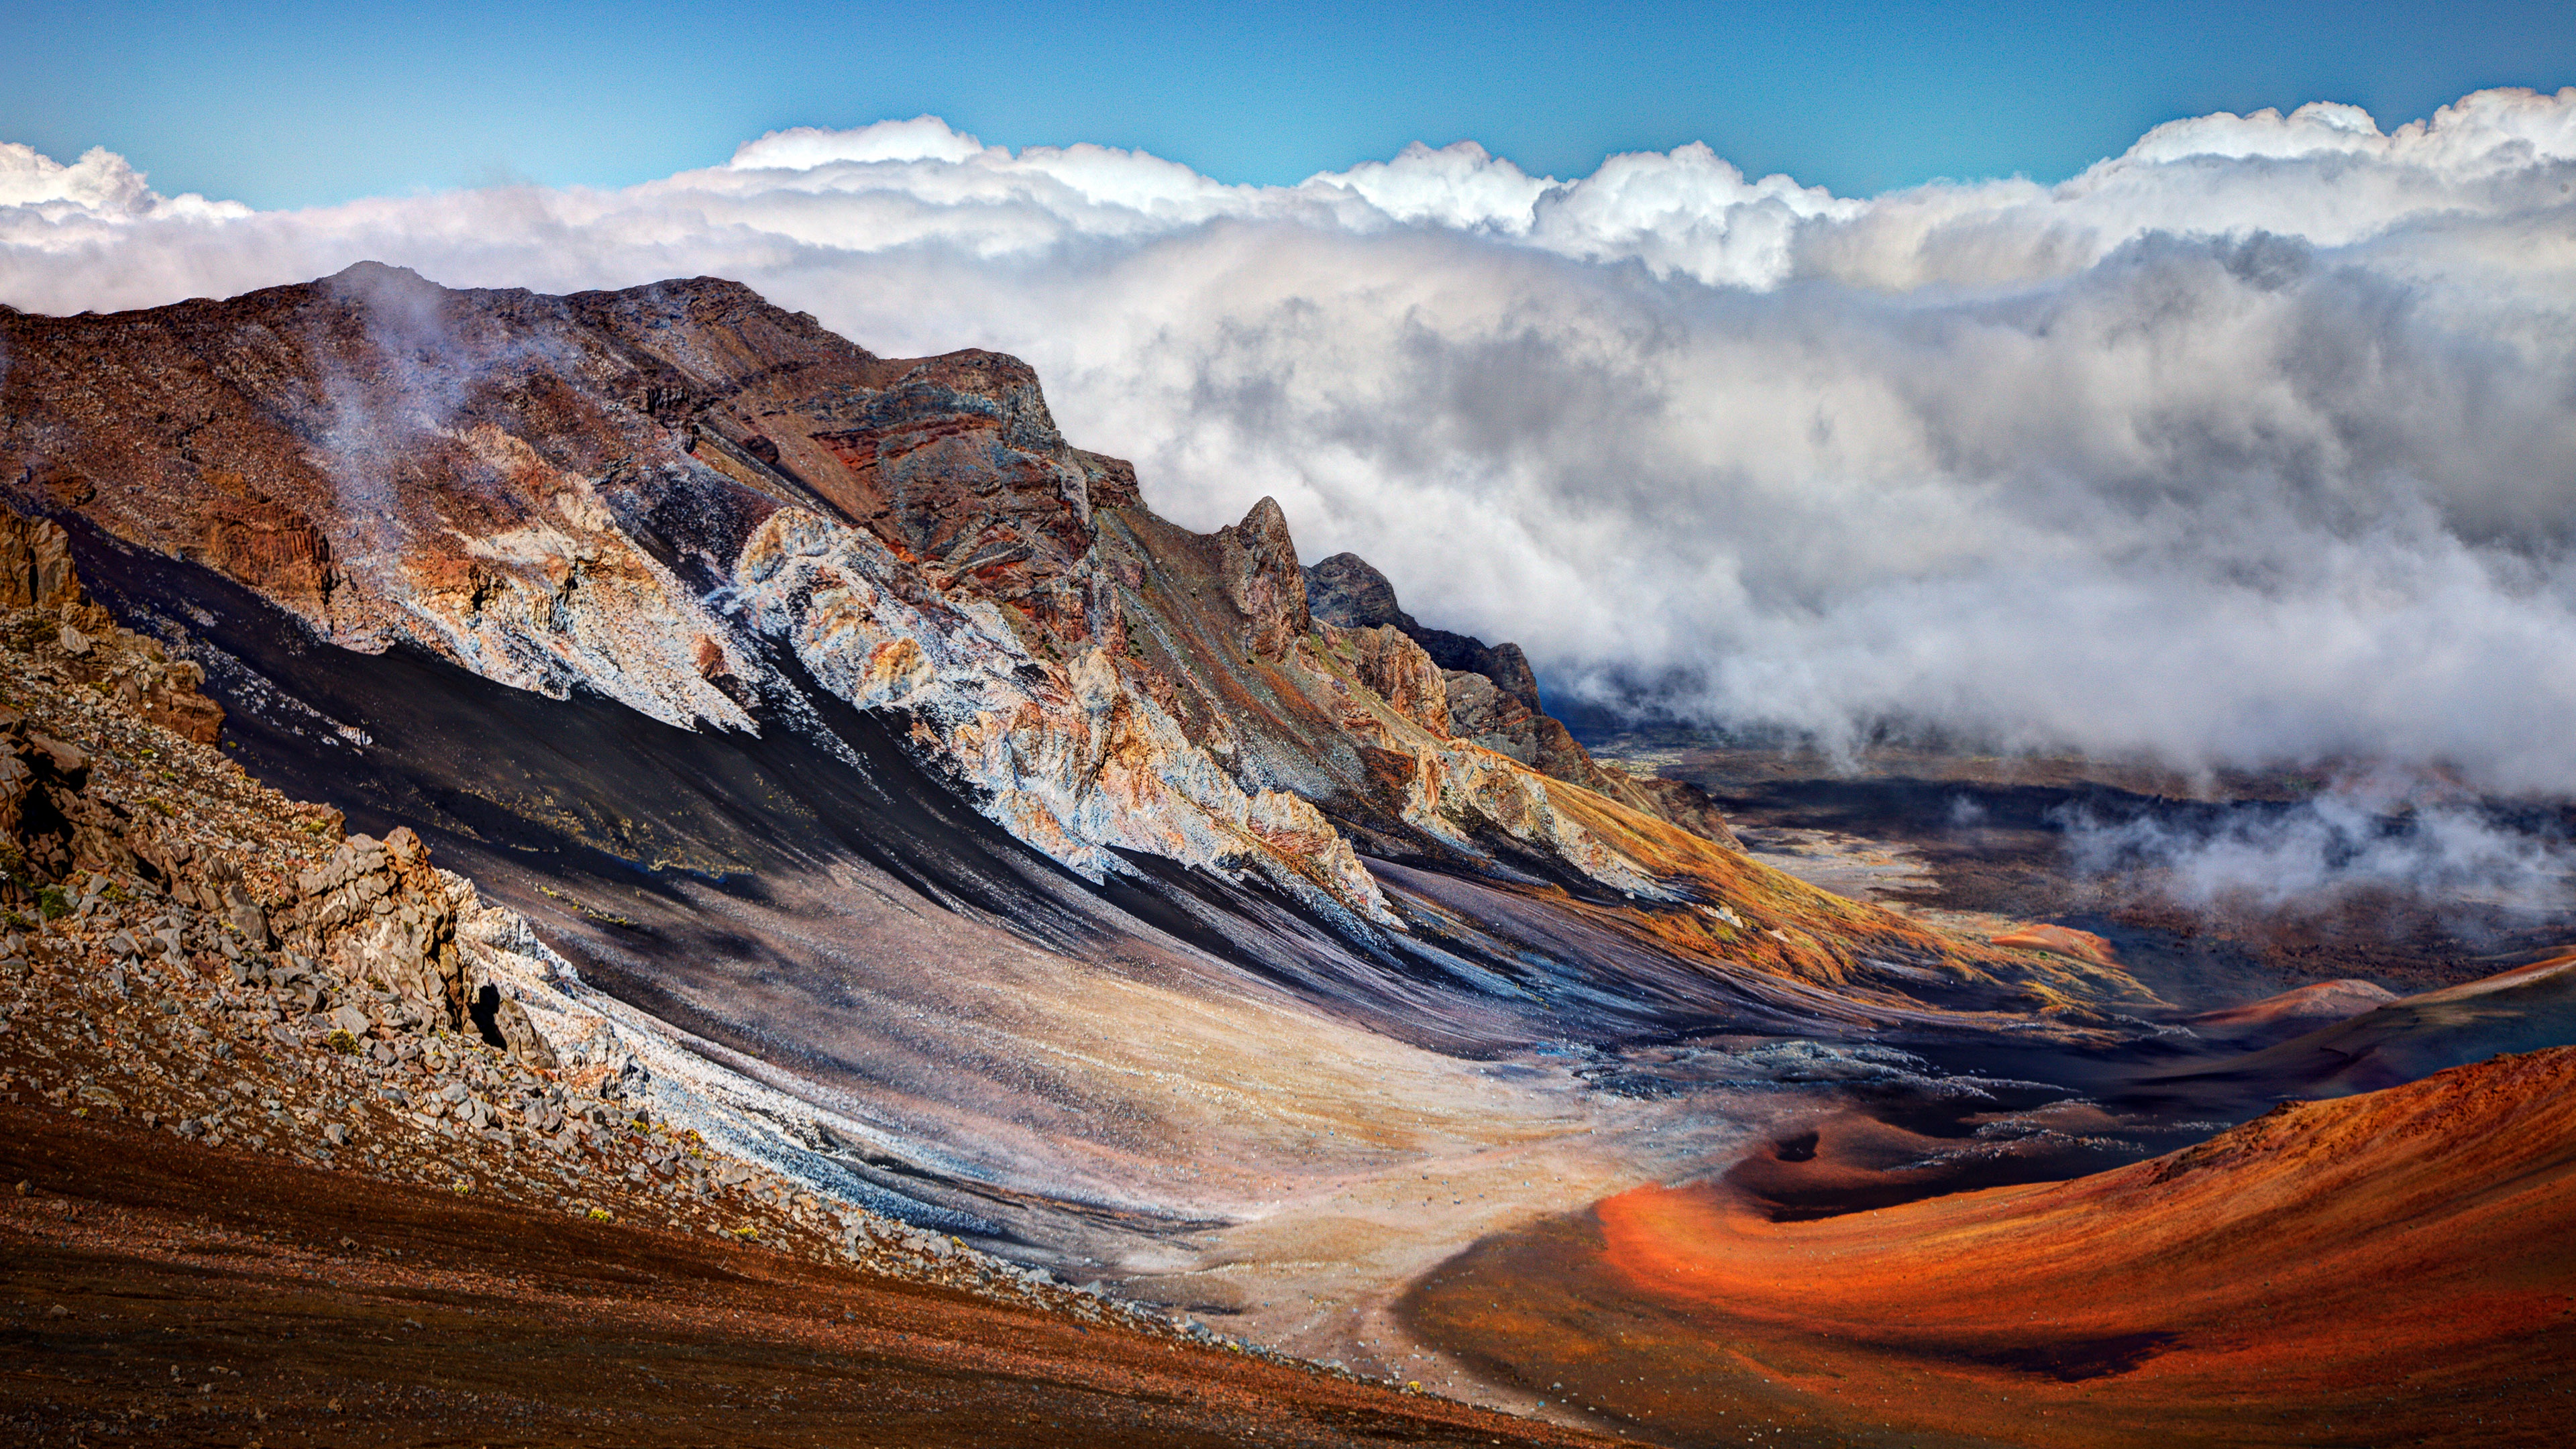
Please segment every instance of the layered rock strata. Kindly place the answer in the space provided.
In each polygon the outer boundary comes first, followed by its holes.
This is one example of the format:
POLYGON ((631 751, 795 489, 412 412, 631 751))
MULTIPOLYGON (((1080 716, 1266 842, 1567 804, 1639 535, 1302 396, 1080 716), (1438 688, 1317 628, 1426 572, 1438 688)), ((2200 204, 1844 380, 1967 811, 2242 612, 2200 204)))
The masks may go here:
MULTIPOLYGON (((1208 878, 1279 897, 1382 970, 1411 955, 1485 955, 1450 909, 1395 892, 1375 860, 1633 904, 1601 922, 1657 954, 1676 950, 1710 970, 1848 979, 1864 959, 1945 959, 1974 951, 1887 916, 1854 922, 1732 855, 1656 835, 1661 824, 1724 843, 1724 822, 1659 785, 1600 769, 1543 713, 1517 650, 1476 648, 1474 670, 1435 671, 1385 635, 1359 639, 1314 614, 1286 521, 1269 501, 1212 537, 1173 528, 1143 507, 1128 466, 1068 445, 1025 364, 984 352, 883 360, 731 283, 707 279, 567 297, 445 290, 400 270, 366 264, 322 282, 109 317, 0 316, 13 364, 0 382, 0 472, 25 508, 64 510, 126 547, 219 573, 349 651, 423 651, 502 684, 562 698, 596 694, 684 730, 766 735, 810 713, 804 684, 900 726, 911 756, 1016 837, 1093 884, 1169 895, 1174 880, 1208 878), (1709 935, 1701 911, 1722 906, 1764 930, 1709 935)), ((1397 631, 1432 657, 1457 642, 1392 613, 1397 631)))

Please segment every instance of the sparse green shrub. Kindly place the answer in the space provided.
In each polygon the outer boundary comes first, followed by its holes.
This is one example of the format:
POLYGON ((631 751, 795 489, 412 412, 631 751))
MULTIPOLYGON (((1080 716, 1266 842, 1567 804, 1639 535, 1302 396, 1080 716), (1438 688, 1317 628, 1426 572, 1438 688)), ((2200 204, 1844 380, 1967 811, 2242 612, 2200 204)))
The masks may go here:
POLYGON ((613 1214, 604 1208, 593 1207, 588 1210, 587 1216, 590 1220, 600 1222, 611 1222, 615 1220, 613 1214))
POLYGON ((334 1029, 325 1040, 325 1045, 329 1050, 342 1055, 354 1055, 360 1050, 356 1040, 346 1029, 334 1029))
POLYGON ((61 887, 48 885, 39 889, 37 899, 39 912, 43 918, 49 920, 58 919, 68 914, 71 906, 61 887))

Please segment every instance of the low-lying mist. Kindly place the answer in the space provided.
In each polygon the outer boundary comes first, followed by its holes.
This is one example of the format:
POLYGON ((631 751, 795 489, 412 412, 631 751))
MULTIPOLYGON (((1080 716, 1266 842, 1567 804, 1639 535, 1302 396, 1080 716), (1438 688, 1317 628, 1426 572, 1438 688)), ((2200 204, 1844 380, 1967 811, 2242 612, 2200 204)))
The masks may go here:
POLYGON ((2296 804, 2243 803, 2112 820, 2078 807, 2057 813, 2070 859, 2079 872, 2094 877, 2124 877, 2193 910, 2270 913, 2328 908, 2359 891, 2395 893, 2438 911, 2457 906, 2496 907, 2526 917, 2561 912, 2576 904, 2576 853, 2554 821, 2540 821, 2472 803, 2417 803, 2389 786, 2352 783, 2296 804))

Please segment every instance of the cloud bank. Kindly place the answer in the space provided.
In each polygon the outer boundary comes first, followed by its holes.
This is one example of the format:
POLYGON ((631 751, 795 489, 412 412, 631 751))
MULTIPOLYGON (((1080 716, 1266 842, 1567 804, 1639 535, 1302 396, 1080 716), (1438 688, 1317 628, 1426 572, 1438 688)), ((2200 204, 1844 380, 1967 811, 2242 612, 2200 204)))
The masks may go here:
POLYGON ((1352 548, 1384 568, 1425 622, 1522 642, 1560 688, 1635 698, 1696 718, 1845 739, 1892 721, 1994 742, 2202 766, 2352 758, 2447 766, 2487 789, 2576 790, 2576 483, 2576 92, 2485 91, 2389 132, 2346 105, 2174 121, 2066 183, 1943 183, 1861 200, 1739 171, 1704 146, 1612 158, 1584 179, 1538 177, 1465 142, 1271 188, 1228 185, 1150 155, 1101 147, 991 148, 931 118, 762 136, 719 165, 622 190, 503 188, 273 213, 154 192, 125 160, 97 150, 70 165, 0 145, 0 301, 45 312, 141 306, 310 278, 374 257, 451 284, 570 290, 705 273, 736 277, 886 355, 993 346, 1034 362, 1070 437, 1136 460, 1160 510, 1204 528, 1276 494, 1309 557, 1352 548))

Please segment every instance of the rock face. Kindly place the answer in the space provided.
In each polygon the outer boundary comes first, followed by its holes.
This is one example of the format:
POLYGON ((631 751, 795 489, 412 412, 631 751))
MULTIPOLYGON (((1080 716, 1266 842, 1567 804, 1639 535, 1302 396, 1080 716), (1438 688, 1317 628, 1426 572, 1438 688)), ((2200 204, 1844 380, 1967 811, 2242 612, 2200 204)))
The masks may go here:
POLYGON ((1684 782, 1603 769, 1560 722, 1544 713, 1534 675, 1522 650, 1513 642, 1490 646, 1475 638, 1423 626, 1402 609, 1392 584, 1368 562, 1348 552, 1328 557, 1304 570, 1314 617, 1341 628, 1395 630, 1415 642, 1441 672, 1446 684, 1446 733, 1476 742, 1553 778, 1590 789, 1729 848, 1742 848, 1714 801, 1701 788, 1684 782))
MULTIPOLYGON (((69 526, 85 574, 128 617, 206 666, 262 771, 372 817, 383 844, 334 865, 270 924, 282 936, 318 930, 371 996, 370 1017, 453 1021, 475 1007, 444 955, 455 924, 406 889, 392 826, 411 821, 646 996, 742 951, 689 883, 830 873, 855 860, 927 900, 1084 959, 1225 959, 1404 1033, 1469 1045, 1729 1014, 1916 1011, 1906 963, 1954 964, 1979 991, 2084 994, 2080 968, 1992 949, 1821 895, 1729 852, 1716 814, 1595 764, 1542 712, 1520 652, 1419 628, 1357 560, 1301 570, 1287 520, 1269 500, 1211 536, 1174 527, 1143 506, 1132 469, 1063 440, 1027 367, 991 353, 882 359, 728 281, 700 279, 564 297, 450 289, 370 264, 320 282, 109 317, 0 313, 0 492, 69 526), (1585 989, 1585 1021, 1560 1020, 1536 979, 1629 982, 1585 989), (559 904, 579 876, 622 904, 574 911, 559 904)), ((128 661, 133 688, 179 717, 186 695, 128 661)), ((30 550, 18 572, 32 595, 53 566, 30 550)), ((719 1032, 739 1004, 691 1020, 719 1032)))
POLYGON ((204 674, 196 663, 172 659, 159 643, 135 638, 106 648, 115 629, 108 612, 86 597, 72 569, 67 536, 58 525, 0 512, 0 611, 7 611, 23 643, 49 634, 72 681, 111 692, 145 717, 198 743, 213 744, 224 718, 220 707, 197 691, 204 674))
POLYGON ((1530 714, 1544 717, 1536 681, 1520 646, 1511 642, 1490 646, 1472 637, 1423 626, 1401 607, 1390 580, 1356 554, 1344 552, 1322 560, 1304 570, 1316 616, 1346 627, 1394 626, 1417 641, 1444 671, 1472 673, 1487 679, 1498 692, 1522 705, 1530 714))
POLYGON ((1304 580, 1283 513, 1273 500, 1263 497, 1239 524, 1220 529, 1216 537, 1223 564, 1226 595, 1246 621, 1244 642, 1252 654, 1277 660, 1312 629, 1304 580))
MULTIPOLYGON (((879 359, 729 283, 707 280, 564 298, 446 291, 400 270, 366 265, 316 284, 108 318, 10 318, 0 465, 29 507, 66 504, 122 541, 201 563, 297 614, 329 641, 360 651, 423 648, 502 683, 563 697, 584 688, 686 728, 756 731, 755 711, 789 693, 773 662, 782 651, 849 705, 906 715, 912 747, 1018 837, 1093 881, 1129 872, 1122 852, 1264 883, 1360 935, 1402 927, 1336 821, 1367 826, 1378 849, 1526 853, 1623 891, 1647 875, 1525 786, 1498 818, 1476 804, 1511 766, 1464 757, 1447 743, 1461 711, 1416 657, 1381 638, 1353 643, 1345 662, 1315 625, 1286 519, 1270 500, 1210 539, 1179 533, 1143 512, 1127 466, 1065 444, 1026 365, 984 352, 905 362, 879 359), (1407 756, 1401 784, 1361 748, 1407 756), (100 372, 101 354, 131 358, 131 370, 100 372)), ((1645 796, 1596 769, 1538 714, 1523 664, 1519 697, 1467 713, 1474 738, 1636 807, 1645 796)), ((29 558, 30 580, 61 564, 29 558)))
MULTIPOLYGON (((17 710, 0 711, 0 903, 44 914, 65 883, 81 878, 129 879, 228 931, 234 957, 312 1013, 337 999, 361 1032, 380 1019, 405 1030, 469 1031, 469 986, 455 942, 456 912, 451 883, 432 867, 415 833, 400 828, 382 843, 358 834, 290 883, 253 881, 236 849, 210 845, 163 797, 95 787, 89 753, 29 725, 17 710)), ((110 703, 197 744, 211 743, 223 713, 195 691, 202 674, 194 664, 169 662, 161 645, 120 628, 84 594, 69 567, 66 536, 52 523, 0 515, 0 565, 17 584, 11 639, 36 659, 46 686, 102 685, 110 703)), ((180 947, 148 935, 126 939, 126 957, 172 956, 180 947)), ((320 829, 336 828, 336 817, 291 811, 320 829)), ((530 1033, 527 1052, 542 1057, 545 1046, 530 1033)))
POLYGON ((1449 684, 1442 671, 1418 643, 1394 626, 1346 629, 1327 624, 1328 637, 1336 647, 1348 649, 1358 681, 1377 693, 1398 713, 1433 735, 1445 738, 1453 735, 1454 707, 1449 684))
MULTIPOLYGON (((468 985, 456 941, 456 909, 414 831, 401 826, 380 842, 362 834, 349 837, 321 866, 298 875, 299 898, 283 915, 283 920, 376 997, 378 1013, 407 1029, 469 1030, 468 985)), ((529 1034, 514 1042, 505 1040, 515 1053, 541 1066, 555 1065, 542 1041, 529 1034)))

